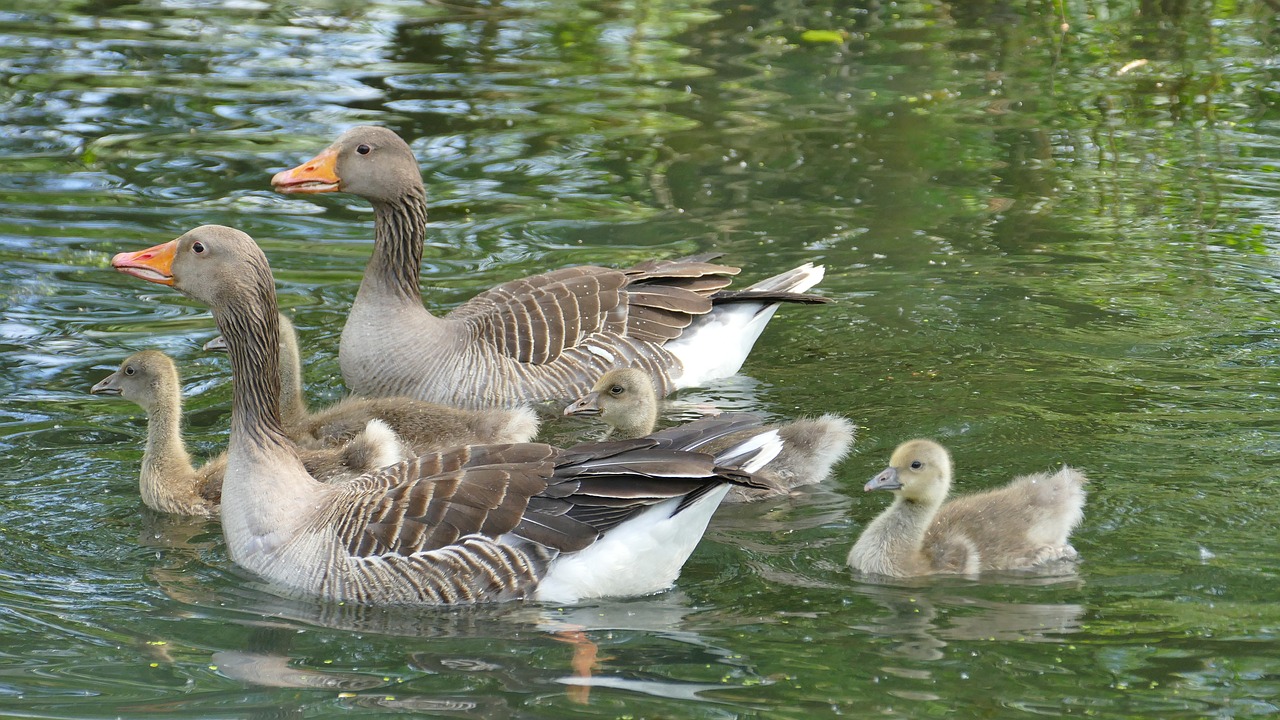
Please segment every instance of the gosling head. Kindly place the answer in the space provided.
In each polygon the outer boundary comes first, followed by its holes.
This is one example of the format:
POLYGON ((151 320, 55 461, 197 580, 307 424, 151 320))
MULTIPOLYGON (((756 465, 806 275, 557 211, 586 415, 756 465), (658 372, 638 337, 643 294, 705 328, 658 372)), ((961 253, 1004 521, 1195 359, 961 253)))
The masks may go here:
POLYGON ((152 410, 158 398, 167 397, 174 392, 178 382, 176 368, 172 360, 164 353, 154 350, 144 350, 130 356, 121 363, 119 369, 96 384, 90 390, 91 394, 119 396, 134 402, 148 412, 152 410))
POLYGON ((644 435, 652 432, 657 418, 657 396, 651 378, 643 371, 636 368, 625 368, 611 371, 602 376, 587 394, 565 408, 564 415, 597 416, 611 427, 622 433, 633 435, 644 435))
POLYGON ((947 449, 932 440, 918 439, 904 443, 897 447, 891 457, 889 466, 864 486, 864 491, 881 490, 893 491, 897 497, 909 502, 926 503, 941 503, 949 492, 952 470, 951 459, 947 449))

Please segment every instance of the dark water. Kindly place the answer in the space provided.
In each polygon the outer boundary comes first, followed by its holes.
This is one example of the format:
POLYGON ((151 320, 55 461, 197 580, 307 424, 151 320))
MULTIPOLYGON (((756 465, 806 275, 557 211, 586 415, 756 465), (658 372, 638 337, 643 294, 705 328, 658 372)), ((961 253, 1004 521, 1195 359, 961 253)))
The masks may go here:
MULTIPOLYGON (((0 2, 0 356, 0 460, 0 714, 47 717, 266 717, 395 714, 438 717, 1024 717, 1248 717, 1280 713, 1280 501, 1275 480, 1280 226, 1280 35, 1273 2, 913 3, 546 0, 539 2, 149 2, 0 2), (225 444, 229 398, 226 360, 199 352, 213 325, 203 308, 109 270, 111 253, 154 245, 203 222, 240 226, 264 244, 303 337, 313 399, 339 397, 335 343, 370 249, 371 212, 352 197, 285 198, 269 191, 269 174, 307 159, 350 124, 386 124, 413 140, 428 186, 433 214, 424 267, 428 304, 444 309, 497 282, 552 267, 719 250, 754 279, 813 258, 830 269, 821 290, 837 304, 781 312, 739 377, 682 398, 790 416, 841 411, 862 426, 855 452, 825 485, 787 501, 724 509, 671 593, 571 608, 520 605, 452 610, 363 610, 280 600, 228 564, 216 525, 142 513, 135 482, 145 422, 128 402, 86 394, 128 352, 155 346, 177 357, 187 393, 189 443, 202 455, 225 444), (844 569, 848 545, 888 499, 860 491, 898 442, 920 434, 945 440, 956 455, 960 488, 980 488, 1068 461, 1093 477, 1076 575, 870 585, 844 569), (599 653, 589 681, 576 676, 572 659, 588 639, 599 653)), ((560 424, 550 434, 570 439, 585 428, 560 424)))

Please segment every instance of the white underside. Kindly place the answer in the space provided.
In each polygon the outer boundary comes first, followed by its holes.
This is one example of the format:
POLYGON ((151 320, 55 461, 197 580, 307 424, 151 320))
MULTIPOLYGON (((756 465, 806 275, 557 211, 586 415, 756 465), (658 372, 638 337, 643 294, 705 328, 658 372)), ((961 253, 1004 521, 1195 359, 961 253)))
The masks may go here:
MULTIPOLYGON (((699 386, 718 379, 734 375, 739 371, 755 343, 778 308, 778 303, 741 302, 716 305, 709 313, 700 317, 677 338, 664 344, 664 348, 673 354, 681 362, 682 372, 673 381, 677 389, 699 386)), ((793 282, 782 284, 772 282, 774 277, 747 288, 802 293, 816 285, 824 276, 824 267, 807 265, 790 272, 800 274, 793 282)))
POLYGON ((562 556, 553 561, 533 597, 541 602, 570 603, 593 598, 648 595, 670 587, 703 535, 709 520, 730 488, 727 484, 713 490, 676 515, 671 515, 682 499, 674 498, 653 506, 640 515, 614 528, 591 546, 577 553, 562 556))
POLYGON ((776 310, 777 306, 762 310, 755 304, 718 306, 697 321, 678 338, 667 343, 663 346, 679 360, 683 371, 674 381, 678 389, 704 385, 712 381, 736 374, 741 368, 748 354, 776 310))

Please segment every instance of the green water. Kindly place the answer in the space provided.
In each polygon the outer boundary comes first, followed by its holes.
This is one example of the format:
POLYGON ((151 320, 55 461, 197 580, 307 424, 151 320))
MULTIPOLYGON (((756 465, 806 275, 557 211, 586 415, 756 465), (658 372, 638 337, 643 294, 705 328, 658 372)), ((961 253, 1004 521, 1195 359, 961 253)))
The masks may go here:
MULTIPOLYGON (((0 1, 0 425, 0 715, 37 717, 319 717, 375 714, 456 717, 1247 717, 1280 713, 1280 504, 1275 477, 1280 233, 1280 34, 1273 2, 849 2, 653 0, 214 2, 0 1), (423 289, 432 308, 448 308, 493 283, 583 261, 612 265, 716 249, 755 279, 812 259, 829 267, 821 290, 835 305, 783 309, 738 377, 680 398, 782 417, 840 411, 861 426, 856 449, 827 483, 786 501, 723 508, 674 589, 660 596, 563 608, 526 604, 447 610, 372 610, 281 600, 228 563, 217 526, 143 512, 135 481, 146 423, 131 404, 86 393, 129 352, 154 346, 177 357, 187 393, 189 443, 202 455, 225 445, 229 399, 227 362, 198 349, 215 332, 204 308, 108 269, 111 254, 163 242, 200 223, 233 224, 260 239, 276 271, 282 303, 299 323, 313 401, 340 397, 336 341, 370 249, 371 211, 351 196, 283 197, 269 191, 269 174, 306 160, 350 124, 387 124, 413 141, 432 202, 423 289), (997 576, 886 585, 856 579, 842 564, 855 535, 889 499, 860 490, 902 439, 936 437, 954 450, 960 490, 1069 462, 1092 476, 1074 576, 997 576), (599 648, 591 680, 573 677, 574 630, 599 648)), ((550 423, 548 435, 566 442, 591 430, 582 424, 550 423)))

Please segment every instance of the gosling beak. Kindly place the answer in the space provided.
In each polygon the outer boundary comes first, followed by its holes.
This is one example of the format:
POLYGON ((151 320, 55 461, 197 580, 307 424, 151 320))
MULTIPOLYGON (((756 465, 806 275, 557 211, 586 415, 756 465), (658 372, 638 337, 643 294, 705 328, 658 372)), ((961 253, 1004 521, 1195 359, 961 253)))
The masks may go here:
POLYGON ((119 271, 147 281, 169 286, 173 286, 172 264, 177 252, 177 239, 141 251, 117 253, 112 260, 112 266, 119 271))
POLYGON ((340 179, 337 172, 338 151, 331 147, 325 150, 309 161, 292 169, 280 172, 274 175, 271 182, 277 192, 289 194, 310 194, 340 191, 340 179))
POLYGON ((902 485, 898 478, 898 474, 896 469, 889 467, 884 470, 864 485, 864 491, 883 490, 897 490, 902 488, 902 485))
POLYGON ((206 352, 228 352, 228 348, 225 340, 223 336, 220 335, 213 338, 202 346, 202 350, 206 352))
POLYGON ((566 416, 574 415, 593 416, 601 414, 601 409, 599 405, 599 392, 593 391, 567 406, 562 413, 566 416))
POLYGON ((90 394, 120 396, 122 393, 120 388, 115 385, 117 378, 117 374, 113 373, 91 387, 90 394))

